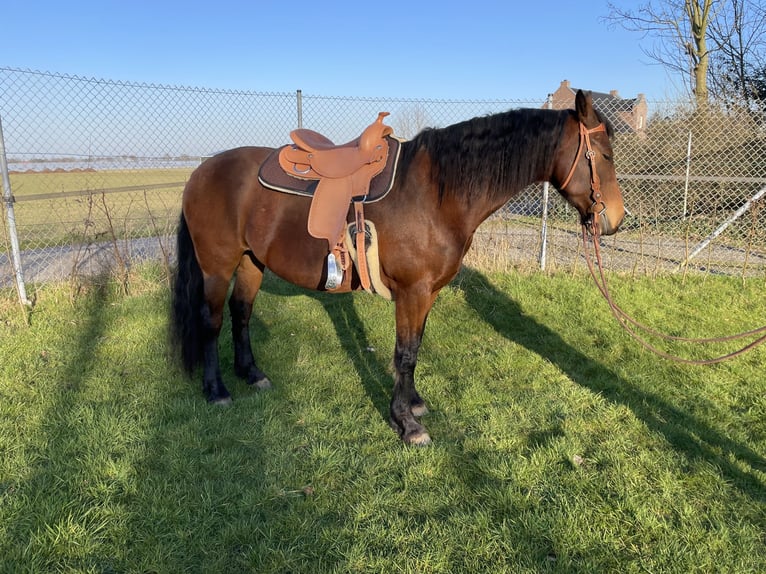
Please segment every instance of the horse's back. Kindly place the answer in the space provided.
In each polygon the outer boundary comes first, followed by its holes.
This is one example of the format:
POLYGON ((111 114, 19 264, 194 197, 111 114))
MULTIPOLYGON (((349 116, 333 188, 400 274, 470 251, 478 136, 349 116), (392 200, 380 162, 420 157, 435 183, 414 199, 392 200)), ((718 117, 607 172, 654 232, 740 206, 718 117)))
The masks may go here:
MULTIPOLYGON (((274 149, 261 147, 241 147, 222 152, 204 161, 191 175, 184 189, 182 204, 183 212, 192 228, 195 224, 192 220, 200 218, 207 221, 211 224, 219 222, 216 218, 224 218, 228 226, 236 220, 237 213, 241 213, 245 210, 248 199, 252 194, 255 186, 259 186, 258 175, 261 164, 274 149)), ((224 224, 224 219, 219 223, 224 224)))
POLYGON ((240 187, 250 185, 253 181, 257 182, 258 174, 261 165, 273 150, 272 148, 258 147, 239 147, 222 152, 205 160, 191 175, 184 191, 184 208, 189 204, 200 200, 207 196, 213 196, 222 193, 237 193, 240 187))

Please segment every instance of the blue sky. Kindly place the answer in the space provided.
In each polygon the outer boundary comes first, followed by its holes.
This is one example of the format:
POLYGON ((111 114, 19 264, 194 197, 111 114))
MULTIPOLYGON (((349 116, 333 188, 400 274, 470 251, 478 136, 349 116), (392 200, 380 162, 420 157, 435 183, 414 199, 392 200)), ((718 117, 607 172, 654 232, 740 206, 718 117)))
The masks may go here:
POLYGON ((659 66, 651 64, 638 46, 643 41, 637 34, 611 28, 601 20, 608 12, 606 1, 577 2, 555 0, 524 2, 478 0, 429 2, 390 0, 386 2, 274 0, 183 2, 175 0, 117 2, 109 1, 6 2, 2 10, 3 31, 0 35, 0 65, 122 81, 268 92, 294 92, 297 88, 310 95, 452 99, 518 99, 546 97, 566 78, 575 86, 600 91, 618 90, 624 98, 644 92, 651 101, 677 97, 681 86, 659 66))

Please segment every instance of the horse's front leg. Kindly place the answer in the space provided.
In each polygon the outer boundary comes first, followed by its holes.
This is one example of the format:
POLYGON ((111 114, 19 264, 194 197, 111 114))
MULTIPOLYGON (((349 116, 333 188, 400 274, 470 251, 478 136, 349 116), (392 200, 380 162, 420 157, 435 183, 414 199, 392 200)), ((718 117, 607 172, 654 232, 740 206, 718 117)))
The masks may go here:
POLYGON ((396 344, 394 357, 395 381, 390 410, 390 422, 405 443, 423 446, 430 443, 431 439, 425 428, 416 418, 427 412, 425 405, 415 388, 414 373, 427 317, 436 295, 428 291, 419 293, 413 290, 396 294, 396 344))

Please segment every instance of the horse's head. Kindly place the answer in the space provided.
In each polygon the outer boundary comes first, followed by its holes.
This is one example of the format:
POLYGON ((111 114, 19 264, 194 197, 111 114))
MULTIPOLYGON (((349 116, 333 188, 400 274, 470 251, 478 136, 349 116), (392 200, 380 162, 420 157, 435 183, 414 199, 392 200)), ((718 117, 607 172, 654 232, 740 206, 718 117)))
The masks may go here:
POLYGON ((603 235, 609 235, 616 232, 625 214, 621 190, 618 185, 613 160, 613 153, 606 125, 593 107, 591 94, 579 90, 576 95, 576 109, 571 119, 566 122, 554 164, 551 179, 565 199, 578 210, 583 224, 603 235))

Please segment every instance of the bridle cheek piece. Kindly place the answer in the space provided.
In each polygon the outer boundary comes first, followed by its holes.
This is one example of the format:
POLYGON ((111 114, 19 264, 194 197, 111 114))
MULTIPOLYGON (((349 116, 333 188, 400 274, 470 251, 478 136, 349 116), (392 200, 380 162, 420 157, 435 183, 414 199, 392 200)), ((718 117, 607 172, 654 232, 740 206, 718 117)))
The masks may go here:
POLYGON ((595 167, 595 153, 592 147, 590 137, 591 134, 601 132, 607 132, 605 124, 601 123, 594 128, 588 129, 583 122, 579 122, 579 136, 578 149, 574 160, 568 174, 560 188, 563 191, 571 181, 580 159, 583 154, 587 160, 589 165, 591 181, 591 195, 592 203, 588 210, 592 216, 592 225, 594 232, 598 233, 598 229, 599 217, 605 213, 607 207, 602 198, 600 179, 595 167))

